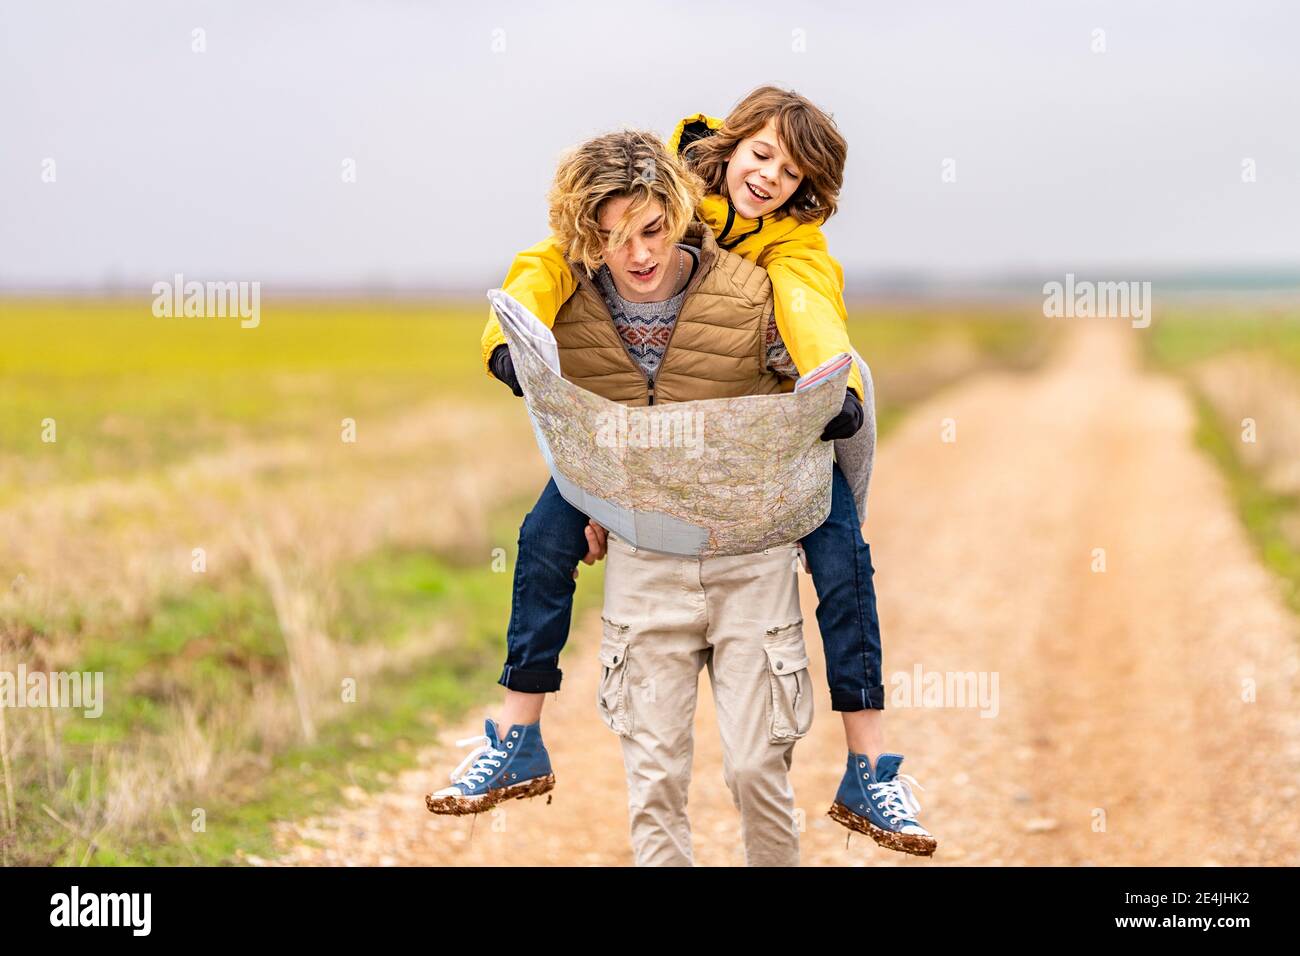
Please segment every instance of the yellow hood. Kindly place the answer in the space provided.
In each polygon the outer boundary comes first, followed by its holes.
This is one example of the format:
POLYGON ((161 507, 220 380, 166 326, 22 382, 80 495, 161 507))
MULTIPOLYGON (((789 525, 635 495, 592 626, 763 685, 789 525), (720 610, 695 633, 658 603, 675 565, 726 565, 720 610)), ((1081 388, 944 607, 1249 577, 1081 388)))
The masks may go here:
MULTIPOLYGON (((683 145, 682 140, 684 132, 688 126, 696 127, 701 135, 709 135, 698 124, 702 124, 709 131, 715 131, 721 129, 724 120, 701 113, 697 113, 682 119, 678 123, 673 133, 667 142, 667 147, 671 154, 679 154, 683 145)), ((692 138, 701 138, 698 134, 692 138)), ((695 128, 691 132, 696 133, 695 128)))

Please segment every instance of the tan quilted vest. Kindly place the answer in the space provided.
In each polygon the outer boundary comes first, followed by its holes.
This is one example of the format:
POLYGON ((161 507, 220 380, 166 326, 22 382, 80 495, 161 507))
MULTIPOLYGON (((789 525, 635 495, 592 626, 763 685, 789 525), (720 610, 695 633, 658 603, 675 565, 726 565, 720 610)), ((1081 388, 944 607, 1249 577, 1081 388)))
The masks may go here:
POLYGON ((580 287, 559 310, 552 330, 558 343, 562 375, 567 379, 610 400, 631 406, 789 391, 794 383, 765 369, 766 323, 772 309, 772 290, 766 271, 749 261, 719 248, 709 227, 695 221, 681 241, 700 249, 700 263, 689 284, 662 362, 651 384, 624 344, 599 290, 580 265, 570 265, 580 287))

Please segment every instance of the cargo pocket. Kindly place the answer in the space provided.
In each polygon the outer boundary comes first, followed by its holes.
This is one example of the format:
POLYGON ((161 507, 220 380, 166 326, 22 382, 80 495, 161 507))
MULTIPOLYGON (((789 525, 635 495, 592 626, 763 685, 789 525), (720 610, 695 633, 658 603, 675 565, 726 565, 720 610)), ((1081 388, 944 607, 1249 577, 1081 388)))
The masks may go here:
POLYGON ((597 696, 598 709, 605 724, 619 736, 629 736, 632 726, 625 687, 626 681, 626 663, 630 625, 617 623, 602 617, 603 633, 599 653, 602 670, 597 696))
POLYGON ((775 743, 788 742, 804 737, 811 728, 813 717, 813 704, 809 671, 809 664, 802 632, 802 619, 792 623, 768 628, 765 635, 764 649, 767 658, 771 716, 770 740, 775 743))

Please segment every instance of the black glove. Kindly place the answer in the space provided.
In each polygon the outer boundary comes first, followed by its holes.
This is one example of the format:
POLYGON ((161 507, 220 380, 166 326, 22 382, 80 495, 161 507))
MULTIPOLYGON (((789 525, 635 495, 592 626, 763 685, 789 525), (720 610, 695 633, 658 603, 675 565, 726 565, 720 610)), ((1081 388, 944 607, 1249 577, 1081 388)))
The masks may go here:
POLYGON ((523 393, 517 376, 513 367, 513 362, 507 345, 501 344, 494 349, 489 360, 489 368, 493 376, 508 386, 517 397, 522 397, 523 393))
POLYGON ((827 423, 820 437, 822 441, 848 438, 855 434, 864 424, 864 412, 862 402, 852 390, 847 390, 841 412, 827 423))

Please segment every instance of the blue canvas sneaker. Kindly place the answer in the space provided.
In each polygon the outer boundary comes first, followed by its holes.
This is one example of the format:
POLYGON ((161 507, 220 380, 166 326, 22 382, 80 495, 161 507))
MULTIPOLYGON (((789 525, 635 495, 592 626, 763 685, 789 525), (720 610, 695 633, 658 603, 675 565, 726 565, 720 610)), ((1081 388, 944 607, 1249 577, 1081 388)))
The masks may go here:
POLYGON ((874 770, 868 756, 849 752, 845 773, 828 815, 849 829, 868 834, 881 846, 915 855, 931 856, 937 847, 937 840, 914 819, 921 808, 911 791, 911 786, 920 786, 911 775, 897 773, 903 757, 897 754, 887 753, 879 755, 874 770))
POLYGON ((458 747, 475 746, 450 776, 453 785, 425 796, 428 811, 438 814, 460 815, 484 812, 507 800, 528 798, 547 793, 554 788, 555 781, 548 755, 540 734, 540 722, 512 726, 502 741, 494 720, 487 718, 483 736, 469 738, 457 742, 458 747))

